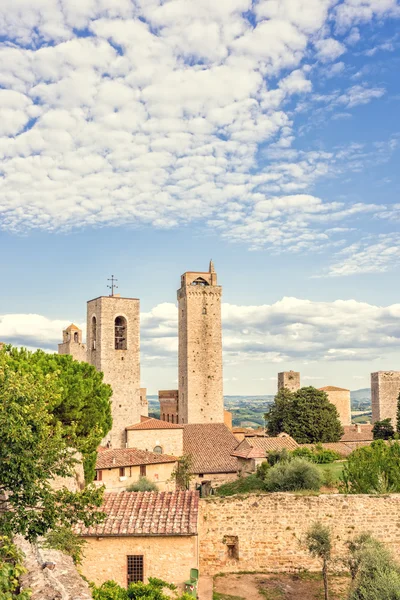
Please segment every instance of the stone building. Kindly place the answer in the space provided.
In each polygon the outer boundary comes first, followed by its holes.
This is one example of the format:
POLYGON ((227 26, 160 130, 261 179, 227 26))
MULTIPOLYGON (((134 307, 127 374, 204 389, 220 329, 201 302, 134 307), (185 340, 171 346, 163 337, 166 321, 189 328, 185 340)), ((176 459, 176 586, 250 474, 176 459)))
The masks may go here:
POLYGON ((393 426, 396 430, 397 414, 397 403, 400 392, 400 371, 380 371, 371 373, 371 391, 372 413, 372 422, 380 421, 389 417, 393 426))
POLYGON ((108 515, 101 524, 87 528, 83 526, 77 527, 76 532, 86 540, 83 562, 81 568, 84 575, 91 581, 98 585, 108 580, 113 580, 125 588, 130 582, 141 581, 147 582, 149 577, 159 578, 182 587, 184 582, 189 579, 191 568, 198 568, 198 493, 193 491, 181 491, 179 492, 133 492, 105 493, 103 505, 100 509, 108 515))
POLYGON ((208 272, 185 272, 181 278, 181 286, 177 293, 179 314, 178 318, 179 328, 179 384, 178 411, 180 423, 224 423, 223 392, 221 307, 222 287, 217 285, 217 275, 211 260, 208 272))
POLYGON ((326 386, 318 389, 321 391, 324 391, 327 395, 330 402, 335 405, 339 414, 339 418, 342 426, 347 426, 351 425, 351 409, 350 390, 333 386, 326 386))
POLYGON ((148 415, 148 408, 141 393, 140 382, 140 308, 138 299, 120 297, 119 295, 97 297, 87 303, 87 362, 95 366, 97 370, 104 372, 104 381, 111 385, 113 392, 112 399, 112 412, 113 424, 112 429, 107 435, 104 442, 110 443, 112 447, 121 448, 126 446, 125 428, 127 424, 139 422, 141 415, 148 415))
POLYGON ((95 480, 98 485, 105 485, 107 491, 120 491, 137 482, 140 477, 145 477, 157 485, 159 491, 173 491, 175 488, 175 484, 171 479, 172 472, 177 462, 177 457, 159 453, 145 451, 134 448, 127 448, 123 449, 107 449, 101 450, 98 454, 95 468, 96 472, 95 480))
POLYGON ((282 372, 278 373, 278 391, 283 388, 287 387, 286 388, 293 392, 297 391, 300 387, 300 373, 291 370, 287 372, 282 372))
POLYGON ((126 428, 127 448, 135 448, 147 451, 159 453, 163 453, 180 457, 183 453, 183 426, 152 418, 142 418, 141 422, 136 423, 126 428))
POLYGON ((159 396, 160 412, 160 418, 161 420, 173 423, 178 423, 178 390, 160 390, 158 396, 159 396))
POLYGON ((71 355, 76 361, 86 362, 86 345, 82 341, 82 330, 74 324, 72 324, 63 331, 63 342, 60 344, 58 344, 58 355, 66 354, 71 355))

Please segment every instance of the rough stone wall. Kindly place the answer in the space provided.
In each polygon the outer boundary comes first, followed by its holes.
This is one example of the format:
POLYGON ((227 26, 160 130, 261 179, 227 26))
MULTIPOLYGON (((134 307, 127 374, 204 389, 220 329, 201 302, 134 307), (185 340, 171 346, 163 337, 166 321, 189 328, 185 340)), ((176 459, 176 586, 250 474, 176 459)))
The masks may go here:
POLYGON ((127 448, 136 448, 153 452, 155 446, 161 446, 164 454, 168 454, 174 456, 182 456, 183 452, 183 429, 179 428, 175 429, 161 429, 139 430, 127 430, 127 448))
POLYGON ((372 412, 372 421, 373 423, 390 417, 392 425, 396 428, 396 424, 397 418, 396 414, 397 410, 397 402, 400 391, 400 371, 380 371, 371 373, 371 390, 372 412))
POLYGON ((58 344, 58 354, 63 355, 67 354, 72 356, 76 360, 82 362, 87 362, 87 355, 86 344, 80 342, 76 342, 72 340, 69 341, 58 344))
POLYGON ((31 600, 90 600, 92 596, 88 585, 82 578, 74 565, 71 557, 65 555, 58 551, 54 550, 41 548, 31 544, 19 536, 15 540, 16 545, 25 553, 24 565, 28 571, 20 578, 22 589, 30 588, 32 592, 31 600), (55 569, 49 569, 48 567, 42 568, 46 562, 50 562, 55 563, 55 569))
POLYGON ((307 530, 313 522, 320 521, 331 528, 334 541, 334 557, 345 555, 345 541, 363 532, 369 532, 388 546, 396 556, 400 550, 400 495, 384 496, 356 496, 333 495, 303 496, 284 493, 257 494, 241 497, 218 498, 212 497, 200 500, 199 521, 199 541, 200 573, 205 574, 243 570, 258 571, 285 571, 305 569, 320 570, 320 562, 312 558, 301 543, 307 530), (227 542, 232 543, 232 535, 237 538, 238 559, 229 558, 227 542))
POLYGON ((338 411, 341 424, 345 426, 351 425, 351 411, 350 390, 341 389, 343 390, 326 390, 325 392, 327 395, 330 402, 335 405, 338 411))
POLYGON ((278 391, 286 386, 290 391, 294 392, 300 389, 300 372, 288 371, 290 372, 284 372, 278 373, 278 391))
POLYGON ((93 581, 98 585, 109 579, 113 579, 122 586, 127 586, 127 555, 144 555, 144 574, 146 582, 149 577, 156 577, 180 586, 190 577, 190 568, 198 568, 197 547, 197 536, 177 536, 171 537, 163 536, 135 537, 126 536, 120 537, 85 538, 88 542, 84 551, 85 556, 82 566, 82 572, 89 580, 93 581))
MULTIPOLYGON (((105 485, 107 491, 120 491, 124 490, 129 486, 138 481, 140 476, 140 466, 134 466, 130 467, 125 467, 125 475, 121 477, 119 467, 108 469, 102 469, 102 480, 95 483, 99 486, 105 485)), ((145 476, 151 481, 155 483, 158 487, 159 491, 175 491, 175 483, 170 480, 172 472, 176 463, 166 463, 164 464, 158 464, 146 465, 146 471, 145 476)))
POLYGON ((192 273, 188 272, 182 276, 182 284, 178 294, 179 324, 179 419, 181 423, 224 423, 223 402, 222 347, 221 304, 222 288, 216 285, 216 273, 192 273), (208 283, 206 285, 191 285, 199 277, 208 283))
POLYGON ((160 390, 159 392, 160 416, 161 420, 164 420, 168 422, 177 423, 179 422, 178 415, 178 390, 160 390))
POLYGON ((113 448, 125 447, 126 438, 125 428, 130 425, 139 422, 141 414, 148 414, 146 407, 141 405, 140 392, 140 312, 139 300, 114 296, 96 298, 87 303, 87 361, 104 373, 104 381, 111 385, 113 392, 112 399, 112 412, 113 424, 112 429, 102 442, 106 443, 110 441, 113 448), (125 317, 127 324, 127 349, 115 349, 115 319, 119 316, 125 317), (93 317, 96 317, 96 328, 93 324, 93 317))
POLYGON ((197 473, 190 482, 190 488, 195 490, 199 484, 203 483, 206 481, 210 481, 213 488, 219 486, 223 484, 232 482, 237 480, 237 473, 204 473, 201 478, 197 473))

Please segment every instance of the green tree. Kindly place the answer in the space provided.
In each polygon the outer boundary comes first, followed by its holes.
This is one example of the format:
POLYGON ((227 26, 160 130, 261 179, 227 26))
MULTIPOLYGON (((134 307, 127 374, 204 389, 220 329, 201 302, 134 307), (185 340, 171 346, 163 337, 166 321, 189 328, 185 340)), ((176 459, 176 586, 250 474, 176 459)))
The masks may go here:
POLYGON ((60 396, 59 380, 55 373, 44 375, 42 371, 28 361, 23 362, 20 369, 16 369, 8 352, 0 352, 0 532, 4 535, 21 534, 31 540, 59 527, 69 527, 81 520, 86 526, 101 521, 103 515, 97 510, 102 501, 103 489, 96 489, 90 486, 79 492, 72 492, 64 488, 55 491, 50 485, 56 476, 66 477, 73 474, 76 462, 75 451, 69 447, 69 441, 64 435, 61 422, 54 418, 49 408, 57 404, 60 396))
POLYGON ((343 430, 336 407, 330 402, 326 393, 313 387, 305 387, 293 392, 283 387, 275 397, 274 401, 265 416, 269 435, 274 436, 284 432, 290 435, 299 443, 335 442, 339 440, 343 434, 343 430))
POLYGON ((27 590, 19 591, 19 578, 26 570, 23 565, 23 555, 14 544, 11 539, 5 536, 0 536, 0 598, 3 600, 29 600, 31 593, 27 590))
POLYGON ((300 458, 294 458, 290 461, 282 461, 277 463, 265 472, 265 490, 272 492, 285 491, 312 490, 317 491, 320 489, 322 482, 321 474, 317 467, 308 461, 300 458))
POLYGON ((385 420, 375 422, 372 431, 374 440, 377 439, 382 439, 384 440, 393 439, 395 432, 390 418, 383 419, 385 420))
POLYGON ((158 486, 153 482, 146 477, 145 476, 141 476, 138 481, 130 485, 127 489, 127 491, 132 492, 155 491, 159 491, 158 486))
POLYGON ((194 476, 193 473, 193 460, 190 454, 184 454, 178 461, 171 474, 171 478, 170 479, 175 481, 177 489, 185 490, 189 489, 191 480, 194 476))
POLYGON ((76 361, 69 355, 48 354, 42 351, 30 352, 25 349, 18 349, 9 347, 2 351, 8 358, 8 364, 18 372, 36 372, 38 376, 52 375, 57 379, 58 393, 54 395, 48 405, 48 409, 54 419, 62 424, 62 434, 69 444, 74 447, 82 453, 86 482, 93 481, 97 447, 112 425, 110 397, 112 393, 111 387, 103 383, 103 374, 96 371, 94 367, 88 363, 76 361))
POLYGON ((375 440, 370 446, 359 448, 353 451, 343 469, 341 477, 342 483, 340 488, 340 492, 358 494, 369 494, 374 493, 383 494, 392 492, 395 493, 400 493, 400 443, 397 441, 392 441, 386 442, 382 440, 375 440))
POLYGON ((328 573, 329 562, 331 558, 331 552, 332 548, 331 535, 329 529, 318 522, 315 522, 306 533, 306 543, 308 550, 312 555, 321 559, 322 563, 322 571, 324 586, 324 594, 325 600, 329 600, 328 573))

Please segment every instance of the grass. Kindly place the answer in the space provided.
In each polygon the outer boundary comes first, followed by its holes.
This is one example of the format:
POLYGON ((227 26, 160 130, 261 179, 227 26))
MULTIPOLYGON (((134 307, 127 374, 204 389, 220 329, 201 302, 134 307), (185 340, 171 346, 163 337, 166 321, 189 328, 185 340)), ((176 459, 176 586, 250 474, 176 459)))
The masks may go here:
POLYGON ((332 479, 335 481, 339 481, 341 473, 342 473, 344 465, 346 464, 346 461, 342 461, 340 462, 336 462, 328 464, 318 464, 316 465, 319 470, 320 470, 321 474, 321 475, 324 479, 325 474, 330 471, 332 474, 332 479))
POLYGON ((264 486, 264 482, 255 475, 250 475, 247 477, 243 477, 236 480, 232 482, 219 486, 216 492, 218 496, 228 496, 258 491, 265 491, 264 486))

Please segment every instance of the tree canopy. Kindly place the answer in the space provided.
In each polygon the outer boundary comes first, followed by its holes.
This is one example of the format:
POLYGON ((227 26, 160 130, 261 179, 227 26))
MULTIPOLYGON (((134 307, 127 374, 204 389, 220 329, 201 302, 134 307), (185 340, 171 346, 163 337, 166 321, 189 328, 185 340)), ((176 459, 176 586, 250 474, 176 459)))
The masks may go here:
POLYGON ((342 491, 346 493, 364 494, 377 493, 400 493, 400 444, 398 441, 386 442, 383 440, 375 440, 370 446, 358 448, 351 453, 344 467, 342 474, 342 491))
POLYGON ((383 419, 385 420, 375 422, 372 429, 373 437, 375 439, 381 439, 386 440, 394 438, 395 432, 390 418, 383 419))
POLYGON ((87 363, 74 360, 70 355, 49 354, 42 351, 30 352, 23 348, 21 349, 6 347, 2 352, 10 368, 14 369, 18 373, 35 372, 39 378, 49 375, 53 375, 56 391, 47 404, 47 408, 53 419, 62 425, 62 436, 68 441, 69 445, 74 447, 82 453, 86 480, 91 482, 94 477, 94 467, 97 447, 112 425, 110 397, 112 393, 111 387, 103 382, 103 374, 87 363))
POLYGON ((336 407, 330 402, 326 393, 313 387, 304 387, 292 393, 288 388, 282 388, 276 395, 273 403, 265 415, 269 435, 275 436, 283 432, 289 434, 299 443, 335 442, 339 440, 343 434, 343 430, 336 407))
POLYGON ((0 512, 0 531, 5 535, 21 534, 30 540, 60 527, 68 527, 81 520, 87 526, 102 519, 102 514, 97 511, 102 501, 102 490, 90 486, 79 492, 72 492, 65 488, 54 490, 51 483, 57 476, 64 477, 72 475, 76 464, 75 451, 71 446, 78 438, 72 423, 68 435, 60 419, 54 417, 54 407, 61 405, 64 392, 58 372, 47 372, 28 358, 25 351, 2 350, 0 357, 0 509, 6 505, 8 510, 0 512))

